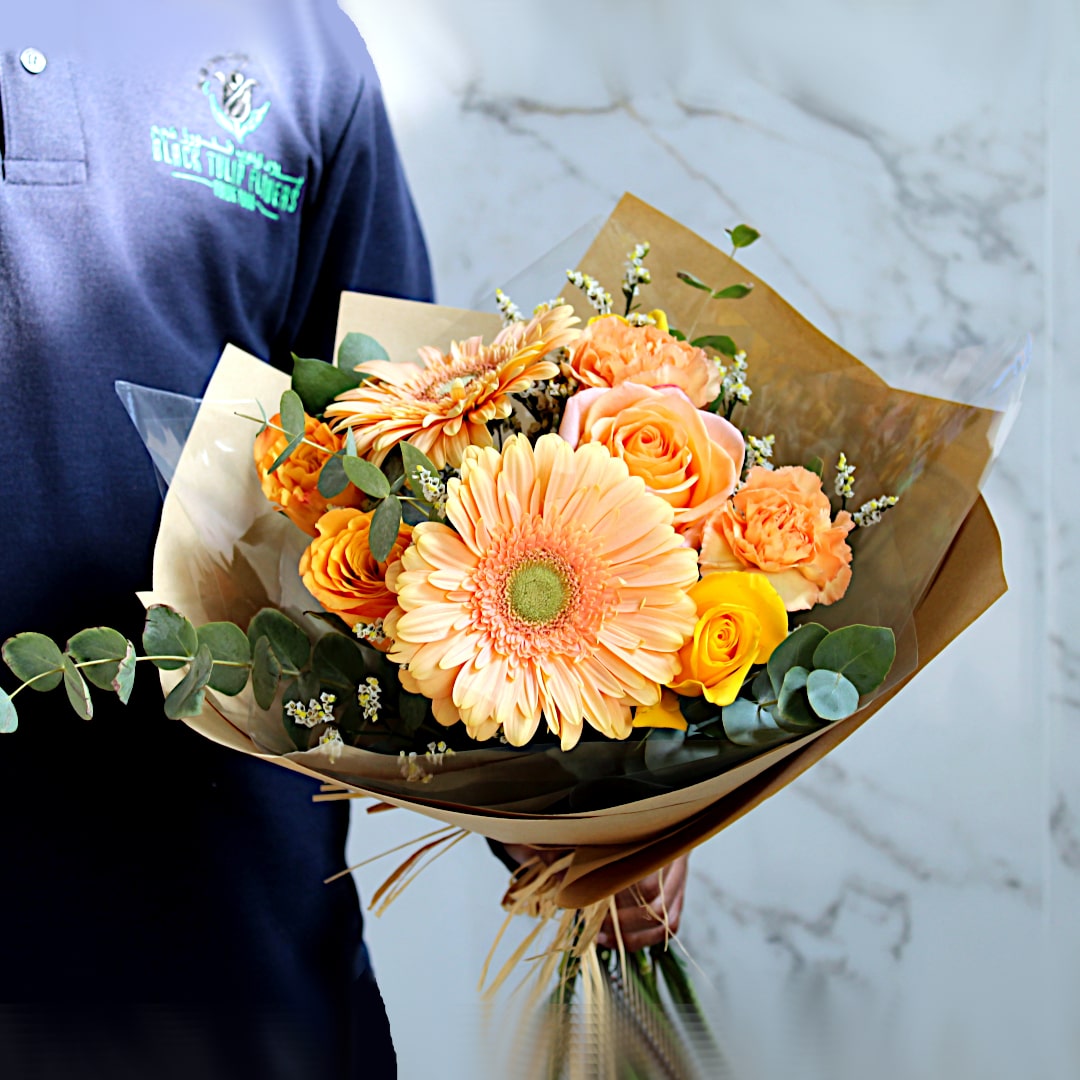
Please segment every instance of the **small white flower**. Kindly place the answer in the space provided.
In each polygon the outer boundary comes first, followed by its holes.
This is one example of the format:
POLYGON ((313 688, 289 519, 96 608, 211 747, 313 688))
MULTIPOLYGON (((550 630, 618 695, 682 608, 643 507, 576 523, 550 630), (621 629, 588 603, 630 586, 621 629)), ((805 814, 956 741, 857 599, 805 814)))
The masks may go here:
POLYGON ((421 764, 415 751, 408 753, 399 751, 399 771, 402 778, 409 782, 429 783, 432 779, 431 774, 427 773, 421 764))
POLYGON ((498 307, 503 320, 504 325, 510 325, 524 320, 519 308, 501 288, 497 288, 495 294, 498 307))
POLYGON ((751 435, 746 437, 746 455, 744 471, 748 472, 752 467, 760 467, 770 471, 774 469, 771 459, 774 451, 775 434, 769 434, 761 437, 751 435))
POLYGON ((857 466, 849 463, 845 454, 841 451, 836 466, 835 489, 836 496, 845 499, 853 497, 854 481, 853 477, 857 466))
POLYGON ((868 527, 878 523, 881 519, 884 512, 897 504, 899 500, 899 496, 884 495, 863 504, 858 511, 851 515, 857 527, 868 527))
POLYGON ((446 486, 441 477, 425 467, 420 467, 415 472, 421 488, 421 497, 430 504, 440 517, 445 517, 447 498, 447 491, 446 486))
MULTIPOLYGON (((628 253, 627 258, 626 270, 621 287, 629 305, 640 294, 640 285, 651 283, 651 273, 643 264, 644 258, 649 254, 650 246, 647 241, 636 245, 632 251, 628 253)), ((640 322, 635 325, 645 325, 640 322)))
POLYGON ((445 742, 441 740, 437 742, 430 742, 425 757, 428 762, 436 766, 442 766, 444 757, 456 753, 445 742))
POLYGON ((333 720, 333 707, 337 698, 331 693, 323 692, 318 699, 312 698, 307 704, 297 701, 288 702, 285 706, 285 712, 296 724, 310 728, 333 720))
POLYGON ((327 727, 320 737, 319 742, 319 746, 327 749, 330 763, 335 763, 339 757, 345 745, 337 728, 331 725, 327 727))
POLYGON ((612 295, 605 290, 601 284, 589 275, 585 274, 578 270, 567 270, 567 277, 571 284, 585 292, 587 298, 599 315, 611 314, 612 295))
POLYGON ((364 721, 373 722, 377 720, 381 704, 381 687, 377 679, 373 676, 369 676, 359 686, 357 692, 358 705, 362 708, 364 721))
POLYGON ((383 643, 386 639, 383 628, 383 621, 381 618, 369 623, 358 622, 353 626, 353 634, 361 641, 375 645, 383 643))

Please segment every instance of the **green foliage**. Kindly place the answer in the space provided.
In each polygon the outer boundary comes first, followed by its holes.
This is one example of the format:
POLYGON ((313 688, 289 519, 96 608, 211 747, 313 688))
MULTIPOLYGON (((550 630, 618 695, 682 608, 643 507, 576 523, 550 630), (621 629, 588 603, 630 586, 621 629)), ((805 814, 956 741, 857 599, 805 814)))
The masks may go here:
POLYGON ((281 666, 267 636, 260 636, 254 645, 251 676, 253 693, 259 707, 266 710, 271 708, 276 696, 281 674, 281 666))
POLYGON ((390 484, 384 473, 376 466, 359 457, 347 455, 341 459, 346 477, 359 489, 373 498, 380 499, 386 498, 390 492, 390 484))
POLYGON ((305 411, 300 396, 294 391, 290 389, 282 393, 279 408, 282 428, 289 437, 301 436, 305 433, 306 421, 305 411))
POLYGON ((733 339, 726 335, 707 335, 694 339, 691 343, 694 347, 705 348, 711 348, 728 357, 734 357, 738 350, 737 346, 733 339))
POLYGON ((307 666, 311 651, 311 644, 305 631, 286 614, 274 608, 264 608, 258 612, 249 624, 247 637, 257 654, 259 638, 267 638, 274 654, 283 668, 287 665, 298 671, 307 666))
POLYGON ((84 720, 90 720, 94 714, 88 685, 70 656, 65 654, 62 659, 63 665, 63 680, 68 699, 74 711, 84 720))
POLYGON ((211 689, 228 696, 236 696, 247 686, 251 656, 251 647, 247 635, 237 626, 230 622, 214 622, 197 627, 198 644, 207 648, 215 662, 207 684, 211 689), (220 666, 224 664, 243 666, 220 666))
POLYGON ((163 670, 174 670, 181 667, 195 656, 199 646, 196 631, 188 619, 165 605, 155 605, 148 609, 142 639, 144 651, 150 657, 174 657, 178 659, 154 659, 155 666, 163 670))
POLYGON ((767 668, 774 692, 778 696, 782 687, 787 671, 796 665, 808 669, 812 669, 814 651, 828 633, 825 627, 815 623, 806 623, 794 630, 773 652, 769 658, 767 668))
POLYGON ((750 294, 753 288, 753 284, 748 283, 744 284, 734 284, 719 290, 713 291, 711 295, 713 299, 731 299, 736 300, 741 299, 750 294))
POLYGON ((116 675, 111 684, 111 689, 116 692, 121 703, 127 705, 134 686, 137 659, 134 647, 131 642, 127 642, 127 651, 123 659, 118 666, 116 675))
POLYGON ((815 474, 820 478, 823 476, 824 466, 823 460, 818 456, 813 456, 806 462, 805 467, 807 470, 815 474))
POLYGON ((820 726, 820 720, 811 709, 805 689, 809 673, 805 667, 793 666, 786 672, 779 695, 776 710, 776 722, 783 730, 796 734, 813 730, 820 726))
POLYGON ((338 395, 359 385, 362 380, 355 373, 341 369, 322 360, 301 358, 293 356, 294 365, 292 375, 292 389, 299 395, 305 412, 312 416, 321 416, 327 407, 338 395))
POLYGON ((356 640, 343 634, 331 632, 325 635, 315 643, 312 660, 312 669, 321 684, 328 686, 339 692, 343 690, 353 694, 356 687, 367 674, 367 667, 363 651, 356 640))
POLYGON ((432 716, 430 700, 425 696, 401 690, 398 696, 399 701, 398 720, 392 724, 396 732, 404 735, 411 736, 425 724, 432 716))
POLYGON ((759 239, 761 233, 749 226, 744 224, 740 224, 731 229, 725 229, 731 240, 734 249, 744 248, 749 246, 759 239))
POLYGON ((337 356, 337 364, 340 369, 352 372, 357 366, 372 360, 390 360, 389 354, 378 341, 369 335, 356 332, 346 334, 339 348, 337 356))
POLYGON ((890 628, 856 624, 832 632, 825 637, 816 648, 813 658, 813 667, 841 673, 851 682, 860 695, 869 693, 883 682, 895 658, 895 636, 890 628))
POLYGON ((730 740, 738 745, 757 748, 766 748, 785 738, 785 734, 778 726, 771 709, 746 698, 738 697, 730 704, 723 707, 721 716, 725 733, 730 740))
POLYGON ((377 562, 382 563, 386 561, 397 539, 402 521, 401 501, 395 495, 388 495, 377 507, 372 518, 369 531, 369 544, 371 555, 377 562))
POLYGON ((401 442, 399 445, 404 471, 410 487, 418 496, 422 495, 421 486, 417 477, 418 470, 424 469, 433 477, 438 477, 440 472, 426 455, 420 450, 409 442, 401 442))
POLYGON ((806 682, 806 690, 810 705, 819 716, 828 721, 837 721, 852 715, 858 708, 859 692, 849 680, 839 673, 829 670, 820 669, 810 673, 806 682))
POLYGON ((11 698, 4 690, 0 687, 0 734, 12 733, 17 730, 18 724, 17 712, 11 698))
POLYGON ((2 648, 2 655, 6 664, 19 679, 36 690, 47 691, 59 686, 63 678, 63 657, 59 648, 52 639, 42 634, 26 632, 7 639, 2 648))
POLYGON ((712 288, 691 273, 686 271, 678 271, 676 275, 679 280, 696 289, 712 293, 712 288))
POLYGON ((348 485, 349 481, 344 468, 342 453, 336 453, 330 456, 320 471, 318 481, 318 491, 325 499, 333 499, 340 495, 348 485))
POLYGON ((200 645, 188 670, 180 681, 166 697, 164 705, 165 715, 171 719, 178 719, 197 716, 201 713, 204 702, 204 690, 210 679, 213 669, 213 658, 207 645, 200 645))
POLYGON ((81 669, 86 679, 95 686, 107 690, 114 690, 121 663, 132 649, 131 643, 116 630, 106 627, 94 627, 75 634, 67 643, 67 651, 76 663, 88 665, 81 669))

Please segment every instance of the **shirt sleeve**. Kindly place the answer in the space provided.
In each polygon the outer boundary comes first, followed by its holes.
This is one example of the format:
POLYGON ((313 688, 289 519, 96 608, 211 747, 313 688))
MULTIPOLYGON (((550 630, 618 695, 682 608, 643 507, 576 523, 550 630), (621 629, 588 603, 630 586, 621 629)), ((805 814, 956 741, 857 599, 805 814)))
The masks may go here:
POLYGON ((378 77, 365 47, 351 24, 337 28, 354 37, 350 62, 359 69, 360 81, 343 133, 327 151, 317 192, 304 211, 303 236, 289 312, 271 349, 271 359, 280 366, 291 368, 290 353, 331 360, 341 291, 350 290, 424 301, 433 300, 433 285, 427 249, 389 123, 378 77))

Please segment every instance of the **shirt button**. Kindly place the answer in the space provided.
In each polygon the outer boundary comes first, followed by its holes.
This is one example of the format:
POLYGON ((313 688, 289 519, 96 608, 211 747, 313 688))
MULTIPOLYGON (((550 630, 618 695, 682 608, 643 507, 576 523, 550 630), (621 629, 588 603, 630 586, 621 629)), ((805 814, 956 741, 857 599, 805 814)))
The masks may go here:
POLYGON ((20 61, 25 70, 31 74, 35 75, 40 73, 45 69, 47 62, 45 55, 35 48, 25 48, 20 55, 20 61))

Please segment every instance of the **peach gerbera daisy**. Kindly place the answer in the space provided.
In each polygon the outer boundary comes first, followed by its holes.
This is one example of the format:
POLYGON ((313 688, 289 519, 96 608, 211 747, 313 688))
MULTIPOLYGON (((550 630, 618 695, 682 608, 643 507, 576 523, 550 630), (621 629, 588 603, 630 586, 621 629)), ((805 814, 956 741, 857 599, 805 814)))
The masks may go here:
POLYGON ((550 379, 558 373, 558 365, 544 359, 551 352, 574 341, 581 332, 573 327, 579 321, 568 305, 542 311, 530 321, 510 324, 487 346, 480 337, 452 343, 448 355, 429 345, 418 350, 423 365, 372 360, 356 369, 370 377, 360 386, 344 393, 325 412, 339 418, 338 429, 353 428, 358 453, 378 465, 394 445, 407 440, 425 453, 437 467, 458 466, 468 445, 491 446, 492 440, 487 426, 490 421, 508 417, 512 410, 510 395, 527 390, 535 381, 550 379))
POLYGON ((474 739, 490 739, 501 725, 509 742, 520 747, 533 738, 542 715, 565 750, 577 744, 585 722, 612 738, 624 738, 631 732, 631 705, 654 705, 678 668, 678 652, 693 630, 697 611, 686 592, 697 579, 695 556, 674 530, 672 509, 598 443, 573 448, 556 435, 546 435, 533 448, 524 436, 513 436, 502 450, 470 448, 465 452, 460 480, 451 480, 446 514, 456 529, 428 521, 414 528, 413 542, 386 580, 399 599, 384 625, 404 688, 431 697, 436 719, 447 727, 461 719, 474 739))

